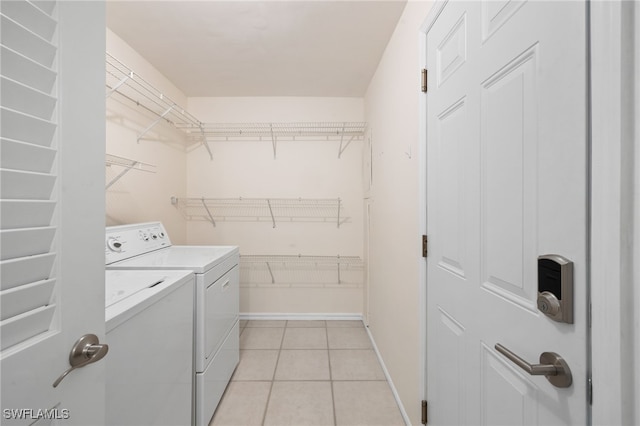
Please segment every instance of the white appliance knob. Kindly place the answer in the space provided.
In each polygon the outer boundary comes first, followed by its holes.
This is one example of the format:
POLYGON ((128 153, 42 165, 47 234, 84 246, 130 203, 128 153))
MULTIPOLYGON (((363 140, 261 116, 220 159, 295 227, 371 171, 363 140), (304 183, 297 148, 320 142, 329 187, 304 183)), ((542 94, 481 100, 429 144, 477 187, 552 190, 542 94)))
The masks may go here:
POLYGON ((122 250, 122 245, 124 244, 117 239, 112 237, 108 239, 107 244, 108 248, 112 251, 117 252, 121 252, 122 250))
POLYGON ((160 232, 159 235, 160 238, 164 238, 165 237, 165 233, 164 232, 160 232))
POLYGON ((152 239, 156 240, 158 237, 158 235, 154 233, 151 235, 152 239))

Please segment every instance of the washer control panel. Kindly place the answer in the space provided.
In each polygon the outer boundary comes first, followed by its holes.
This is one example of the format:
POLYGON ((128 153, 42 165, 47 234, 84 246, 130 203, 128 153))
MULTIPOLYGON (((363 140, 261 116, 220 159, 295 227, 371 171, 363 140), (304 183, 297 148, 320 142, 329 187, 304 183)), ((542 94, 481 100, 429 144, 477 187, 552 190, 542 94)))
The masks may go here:
POLYGON ((162 223, 158 222, 106 227, 105 251, 105 264, 108 265, 112 263, 130 258, 166 247, 171 246, 170 240, 162 223))

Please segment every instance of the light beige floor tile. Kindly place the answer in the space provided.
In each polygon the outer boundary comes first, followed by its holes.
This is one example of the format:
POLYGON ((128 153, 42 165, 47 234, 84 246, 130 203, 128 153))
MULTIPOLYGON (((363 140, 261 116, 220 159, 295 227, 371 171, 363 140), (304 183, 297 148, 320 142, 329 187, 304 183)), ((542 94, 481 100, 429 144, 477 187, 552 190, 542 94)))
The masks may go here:
POLYGON ((239 323, 240 328, 242 328, 246 327, 246 326, 248 322, 248 320, 240 320, 239 323))
POLYGON ((256 328, 246 327, 240 335, 240 349, 279 349, 282 341, 282 337, 284 332, 284 328, 256 328))
POLYGON ((264 426, 283 426, 287 425, 296 426, 316 425, 321 426, 330 426, 334 424, 334 420, 331 387, 331 382, 274 382, 270 397, 264 422, 264 426))
POLYGON ((327 336, 325 328, 287 328, 284 336, 282 349, 327 349, 327 336))
POLYGON ((386 380, 385 376, 374 350, 349 350, 329 350, 332 380, 386 380))
POLYGON ((323 320, 287 320, 287 327, 292 328, 303 328, 307 327, 318 328, 322 328, 326 326, 326 322, 323 320))
POLYGON ((334 381, 333 385, 336 419, 337 426, 377 426, 404 426, 404 422, 391 391, 386 381, 367 381, 363 382, 353 381, 334 381))
POLYGON ((281 350, 279 359, 275 376, 275 380, 330 380, 328 352, 325 350, 281 350))
POLYGON ((348 328, 327 328, 329 347, 331 349, 368 349, 372 348, 371 342, 365 328, 348 328))
POLYGON ((271 386, 271 382, 231 382, 227 388, 211 422, 209 426, 261 426, 268 399, 271 386))
POLYGON ((232 378, 233 381, 272 381, 278 357, 279 350, 241 350, 239 363, 232 378))
POLYGON ((326 321, 327 327, 364 327, 363 321, 359 320, 328 320, 326 321))
POLYGON ((287 321, 285 320, 249 320, 247 324, 246 323, 246 327, 253 327, 251 328, 260 327, 267 327, 272 328, 281 327, 285 327, 287 321))

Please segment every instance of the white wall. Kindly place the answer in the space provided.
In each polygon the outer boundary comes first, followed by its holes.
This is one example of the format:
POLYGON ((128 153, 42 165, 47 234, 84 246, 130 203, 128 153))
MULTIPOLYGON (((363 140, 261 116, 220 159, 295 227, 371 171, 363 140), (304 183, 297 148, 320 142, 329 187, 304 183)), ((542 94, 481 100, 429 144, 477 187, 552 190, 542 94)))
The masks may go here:
MULTIPOLYGON (((173 243, 184 244, 186 240, 186 223, 170 202, 171 195, 182 196, 186 193, 186 152, 185 135, 166 122, 161 122, 155 127, 137 144, 137 136, 158 118, 118 94, 114 94, 107 99, 106 153, 150 164, 155 166, 155 173, 132 170, 114 183, 106 192, 106 226, 151 221, 161 221, 167 229, 173 243)), ((107 28, 106 51, 122 62, 176 103, 186 108, 187 99, 177 88, 125 42, 107 28)), ((123 170, 121 166, 108 166, 106 172, 107 184, 123 170)))
MULTIPOLYGON (((238 245, 242 255, 272 255, 363 256, 362 193, 361 167, 362 141, 353 141, 338 159, 339 142, 322 140, 278 141, 277 156, 274 160, 271 139, 260 140, 211 142, 213 160, 202 150, 190 151, 187 157, 187 196, 194 198, 340 198, 342 202, 341 216, 350 218, 338 228, 336 222, 318 223, 277 223, 274 229, 270 221, 256 222, 218 221, 215 227, 210 223, 202 220, 188 220, 187 240, 191 244, 227 244, 238 245)), ((327 121, 364 121, 363 99, 358 98, 259 97, 255 98, 189 98, 188 109, 203 122, 212 123, 327 121)), ((241 273, 241 313, 250 314, 270 313, 291 314, 360 314, 362 310, 362 282, 349 285, 309 285, 304 273, 294 285, 256 285, 246 282, 241 273)))
POLYGON ((419 29, 431 6, 429 2, 409 1, 368 89, 365 99, 366 120, 370 123, 372 147, 371 160, 373 170, 370 194, 371 214, 369 232, 369 256, 368 317, 370 329, 412 424, 420 424, 420 402, 422 395, 420 372, 424 362, 421 358, 421 323, 425 320, 420 316, 421 294, 420 287, 425 285, 419 278, 421 259, 419 204, 419 160, 418 156, 420 75, 419 58, 419 29))

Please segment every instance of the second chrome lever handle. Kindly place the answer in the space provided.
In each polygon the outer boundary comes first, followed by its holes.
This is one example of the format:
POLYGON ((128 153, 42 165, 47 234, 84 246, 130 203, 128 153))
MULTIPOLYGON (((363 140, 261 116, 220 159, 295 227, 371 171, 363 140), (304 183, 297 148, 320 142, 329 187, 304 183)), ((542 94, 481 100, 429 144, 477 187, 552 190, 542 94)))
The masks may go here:
POLYGON ((531 375, 544 375, 554 386, 563 388, 572 386, 572 377, 570 369, 564 358, 553 352, 544 352, 540 355, 539 364, 531 364, 500 344, 496 344, 495 349, 502 354, 519 367, 531 375))

